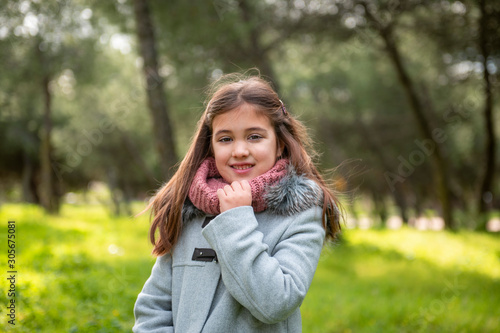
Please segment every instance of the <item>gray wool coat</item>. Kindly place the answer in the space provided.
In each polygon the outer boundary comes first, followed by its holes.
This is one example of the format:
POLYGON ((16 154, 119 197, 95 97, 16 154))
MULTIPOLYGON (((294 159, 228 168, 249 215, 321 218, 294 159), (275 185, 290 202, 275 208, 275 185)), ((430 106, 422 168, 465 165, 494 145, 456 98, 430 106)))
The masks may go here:
POLYGON ((288 332, 301 332, 301 317, 299 308, 310 286, 320 255, 325 235, 321 220, 322 210, 320 206, 322 195, 318 186, 312 181, 289 170, 288 175, 268 190, 266 196, 267 210, 256 214, 251 206, 233 208, 215 217, 207 217, 188 201, 183 210, 183 230, 179 241, 172 252, 157 258, 150 277, 139 294, 134 309, 135 320, 134 332, 288 332))

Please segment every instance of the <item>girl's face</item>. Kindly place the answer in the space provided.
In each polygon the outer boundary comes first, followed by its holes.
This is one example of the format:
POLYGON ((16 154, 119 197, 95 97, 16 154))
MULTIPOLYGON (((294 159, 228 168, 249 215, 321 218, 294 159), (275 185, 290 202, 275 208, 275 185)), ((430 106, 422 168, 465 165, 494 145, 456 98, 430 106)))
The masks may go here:
POLYGON ((265 116, 255 111, 253 106, 249 104, 245 104, 238 108, 217 116, 213 120, 212 125, 213 133, 211 142, 216 163, 217 168, 224 180, 230 183, 234 181, 250 180, 270 170, 274 165, 278 157, 282 154, 282 149, 278 147, 277 138, 273 127, 269 119, 265 116))

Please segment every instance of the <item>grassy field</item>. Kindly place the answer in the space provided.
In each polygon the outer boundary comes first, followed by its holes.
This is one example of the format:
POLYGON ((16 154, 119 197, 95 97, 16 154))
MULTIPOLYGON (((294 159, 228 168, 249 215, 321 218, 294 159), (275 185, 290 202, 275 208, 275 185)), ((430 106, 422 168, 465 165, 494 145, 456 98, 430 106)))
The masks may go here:
MULTIPOLYGON (((345 230, 343 242, 325 246, 313 284, 302 306, 304 332, 500 332, 500 235, 471 233, 425 232, 404 228, 399 230, 345 230)), ((60 216, 47 216, 36 206, 5 204, 0 209, 0 242, 3 254, 0 302, 0 331, 33 332, 128 332, 133 324, 133 304, 150 272, 154 259, 149 255, 151 248, 148 242, 148 214, 135 218, 111 218, 101 206, 64 206, 60 216), (9 219, 15 221, 16 241, 16 326, 9 325, 6 306, 11 299, 8 295, 7 239, 9 219)))

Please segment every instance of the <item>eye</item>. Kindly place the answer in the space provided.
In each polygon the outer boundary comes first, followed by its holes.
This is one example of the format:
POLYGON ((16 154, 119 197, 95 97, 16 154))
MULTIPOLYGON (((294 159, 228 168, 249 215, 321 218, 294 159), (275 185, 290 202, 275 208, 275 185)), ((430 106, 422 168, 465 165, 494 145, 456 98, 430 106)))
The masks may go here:
POLYGON ((222 137, 218 139, 218 142, 230 142, 231 140, 231 138, 229 137, 222 137))
POLYGON ((262 136, 257 134, 253 134, 249 136, 248 139, 252 141, 257 141, 263 138, 262 137, 262 136))

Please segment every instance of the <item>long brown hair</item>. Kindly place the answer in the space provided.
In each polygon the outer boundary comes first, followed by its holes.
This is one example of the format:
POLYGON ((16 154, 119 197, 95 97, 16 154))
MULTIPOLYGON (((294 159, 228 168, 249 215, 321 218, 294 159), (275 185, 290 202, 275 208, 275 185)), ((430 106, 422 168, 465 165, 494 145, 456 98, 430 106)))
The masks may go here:
POLYGON ((216 81, 212 87, 209 101, 201 118, 198 122, 197 129, 187 153, 172 178, 163 186, 157 192, 146 209, 153 208, 151 214, 154 215, 150 231, 150 240, 154 246, 153 254, 162 255, 172 250, 180 237, 182 226, 182 208, 188 196, 188 192, 196 172, 202 163, 207 157, 212 156, 211 141, 213 119, 218 115, 236 109, 244 104, 251 104, 259 112, 267 116, 274 127, 278 141, 284 149, 281 157, 289 159, 290 163, 294 166, 297 172, 315 181, 322 189, 324 198, 323 207, 323 224, 327 233, 327 237, 334 237, 336 233, 340 231, 338 201, 315 166, 313 159, 316 155, 305 127, 289 113, 269 83, 258 76, 245 76, 241 74, 229 74, 216 81))

